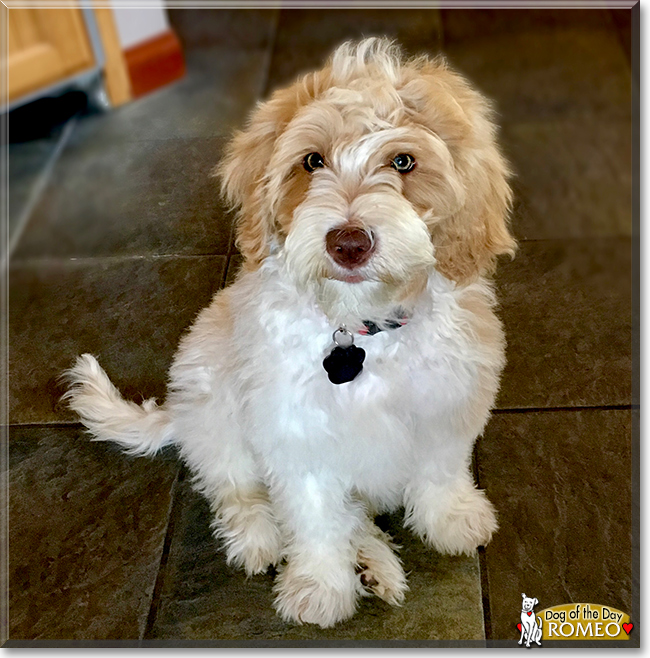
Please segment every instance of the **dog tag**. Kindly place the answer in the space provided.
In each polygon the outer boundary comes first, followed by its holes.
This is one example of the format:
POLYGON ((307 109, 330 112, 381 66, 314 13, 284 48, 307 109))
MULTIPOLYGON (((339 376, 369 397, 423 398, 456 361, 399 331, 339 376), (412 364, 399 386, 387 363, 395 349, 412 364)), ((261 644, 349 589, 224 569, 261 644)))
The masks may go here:
POLYGON ((365 350, 354 345, 354 339, 352 334, 345 327, 341 327, 334 332, 333 337, 334 341, 337 345, 323 361, 323 367, 327 372, 329 380, 335 384, 341 384, 351 381, 356 378, 363 368, 363 362, 365 358, 365 350))

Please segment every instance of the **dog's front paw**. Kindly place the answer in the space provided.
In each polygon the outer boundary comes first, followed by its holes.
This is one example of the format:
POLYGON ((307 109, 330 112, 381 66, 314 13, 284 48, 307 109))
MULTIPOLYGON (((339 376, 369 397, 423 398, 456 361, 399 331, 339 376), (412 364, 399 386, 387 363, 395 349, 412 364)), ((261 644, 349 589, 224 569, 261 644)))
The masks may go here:
POLYGON ((276 597, 274 606, 282 619, 299 623, 311 623, 327 628, 352 616, 356 610, 357 592, 355 586, 355 575, 352 569, 335 573, 319 578, 305 574, 303 570, 297 570, 290 561, 277 578, 275 587, 276 597))
POLYGON ((472 555, 478 546, 485 546, 490 540, 498 525, 494 508, 482 490, 476 489, 470 482, 460 481, 449 487, 430 485, 423 496, 413 504, 408 514, 406 524, 417 532, 424 541, 442 553, 457 555, 463 554, 472 555))
POLYGON ((356 571, 359 578, 359 583, 362 587, 362 593, 375 595, 392 605, 401 605, 408 587, 405 575, 400 561, 393 551, 394 546, 387 535, 376 527, 376 532, 365 535, 358 549, 356 571))

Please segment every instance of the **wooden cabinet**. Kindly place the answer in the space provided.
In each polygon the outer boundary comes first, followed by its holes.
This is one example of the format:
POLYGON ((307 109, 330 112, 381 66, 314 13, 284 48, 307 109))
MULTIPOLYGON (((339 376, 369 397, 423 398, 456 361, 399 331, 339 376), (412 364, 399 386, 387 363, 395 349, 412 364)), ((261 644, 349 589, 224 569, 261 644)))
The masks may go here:
POLYGON ((124 55, 121 48, 112 9, 99 1, 85 3, 83 8, 70 0, 66 0, 66 8, 49 8, 44 1, 41 6, 25 7, 25 0, 0 0, 0 27, 6 30, 6 59, 2 57, 3 78, 7 86, 0 91, 3 109, 15 107, 36 98, 42 93, 60 93, 67 89, 79 88, 91 94, 97 94, 103 108, 106 95, 113 107, 131 100, 130 80, 124 55))
POLYGON ((87 33, 83 15, 80 8, 12 8, 7 11, 8 41, 7 77, 8 89, 8 101, 13 100, 80 72, 92 68, 95 64, 92 48, 87 33))

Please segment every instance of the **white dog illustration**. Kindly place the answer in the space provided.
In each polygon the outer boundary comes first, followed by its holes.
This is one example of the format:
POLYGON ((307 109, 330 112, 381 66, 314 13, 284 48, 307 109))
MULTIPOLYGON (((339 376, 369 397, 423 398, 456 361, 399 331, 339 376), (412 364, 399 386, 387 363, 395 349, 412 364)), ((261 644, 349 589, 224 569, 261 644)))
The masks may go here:
POLYGON ((520 646, 525 639, 526 647, 530 647, 530 641, 534 642, 541 647, 542 630, 541 625, 541 618, 534 614, 534 606, 539 603, 537 598, 528 598, 525 593, 522 593, 523 600, 522 604, 521 621, 521 636, 518 643, 520 646))

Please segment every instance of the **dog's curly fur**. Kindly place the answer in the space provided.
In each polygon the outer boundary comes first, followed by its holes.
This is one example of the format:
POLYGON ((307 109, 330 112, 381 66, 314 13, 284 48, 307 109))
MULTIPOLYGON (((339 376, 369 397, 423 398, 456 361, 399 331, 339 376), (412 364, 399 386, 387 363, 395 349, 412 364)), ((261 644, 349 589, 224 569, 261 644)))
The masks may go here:
POLYGON ((328 626, 353 615, 359 595, 374 593, 392 604, 402 603, 407 587, 405 575, 390 539, 373 524, 373 513, 405 506, 406 525, 436 549, 450 554, 469 553, 488 542, 497 525, 492 505, 474 483, 469 468, 473 444, 487 422, 504 362, 504 339, 491 286, 485 277, 499 254, 515 252, 507 224, 511 198, 508 168, 497 147, 490 104, 440 58, 405 59, 397 47, 382 38, 341 45, 324 68, 279 91, 256 109, 246 129, 234 137, 218 170, 227 200, 238 209, 237 244, 246 261, 234 285, 220 292, 182 340, 171 371, 168 397, 163 407, 150 400, 139 406, 122 398, 92 355, 82 355, 67 375, 72 386, 65 396, 96 439, 118 442, 129 454, 151 454, 174 442, 213 509, 215 534, 222 541, 229 562, 255 575, 277 564, 276 609, 284 619, 328 626), (363 372, 352 381, 336 386, 329 381, 321 363, 332 348, 332 332, 342 324, 355 333, 355 344, 367 351, 363 372), (365 263, 355 268, 334 258, 326 245, 329 232, 352 227, 368 235, 373 251, 365 263), (405 326, 369 335, 358 333, 369 320, 379 325, 398 314, 409 319, 405 326), (417 162, 412 172, 399 173, 390 163, 406 152, 417 162), (306 153, 321 153, 324 165, 310 172, 302 165, 306 153))

